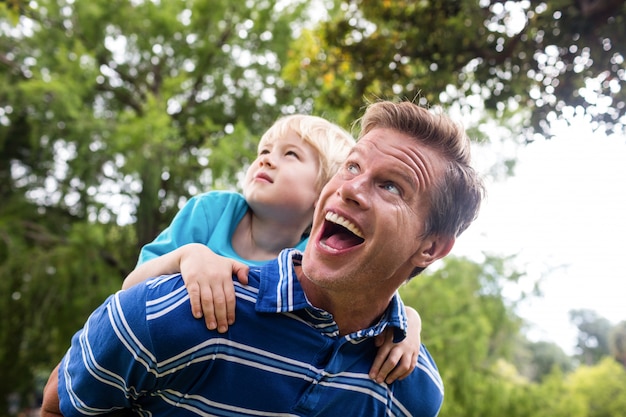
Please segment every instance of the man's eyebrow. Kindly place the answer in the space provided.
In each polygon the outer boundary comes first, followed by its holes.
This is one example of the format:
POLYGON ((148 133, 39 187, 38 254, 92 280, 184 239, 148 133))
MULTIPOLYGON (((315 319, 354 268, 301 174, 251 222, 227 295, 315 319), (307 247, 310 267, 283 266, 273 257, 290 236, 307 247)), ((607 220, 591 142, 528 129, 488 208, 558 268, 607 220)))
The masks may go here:
POLYGON ((407 183, 412 189, 416 190, 419 182, 419 177, 418 179, 414 178, 414 176, 407 173, 407 170, 401 169, 392 169, 394 170, 390 171, 392 175, 395 175, 401 177, 403 181, 407 183))
POLYGON ((351 148, 347 156, 360 155, 363 153, 355 146, 351 148))
MULTIPOLYGON (((413 187, 411 188, 416 190, 419 183, 419 178, 414 178, 414 176, 407 172, 409 170, 403 169, 397 168, 392 168, 387 171, 387 174, 390 176, 400 177, 403 181, 407 183, 409 187, 413 187)), ((347 159, 356 156, 360 156, 364 153, 363 150, 359 149, 355 145, 348 154, 347 159)))

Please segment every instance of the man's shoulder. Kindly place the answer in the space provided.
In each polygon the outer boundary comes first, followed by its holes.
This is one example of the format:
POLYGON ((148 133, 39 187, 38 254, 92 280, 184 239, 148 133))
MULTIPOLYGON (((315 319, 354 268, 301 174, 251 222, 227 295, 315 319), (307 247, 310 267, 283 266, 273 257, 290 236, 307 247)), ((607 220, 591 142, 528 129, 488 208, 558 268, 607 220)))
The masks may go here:
POLYGON ((424 345, 421 345, 416 369, 406 378, 401 381, 396 381, 397 389, 396 395, 414 410, 420 410, 420 415, 437 415, 442 405, 444 396, 444 387, 443 382, 436 365, 432 357, 424 345), (421 394, 416 396, 416 391, 421 394))
POLYGON ((184 303, 189 297, 183 280, 181 274, 176 274, 164 275, 150 278, 125 290, 117 292, 116 296, 119 300, 122 310, 129 312, 134 310, 145 311, 146 318, 148 319, 163 315, 175 311, 172 307, 184 303))

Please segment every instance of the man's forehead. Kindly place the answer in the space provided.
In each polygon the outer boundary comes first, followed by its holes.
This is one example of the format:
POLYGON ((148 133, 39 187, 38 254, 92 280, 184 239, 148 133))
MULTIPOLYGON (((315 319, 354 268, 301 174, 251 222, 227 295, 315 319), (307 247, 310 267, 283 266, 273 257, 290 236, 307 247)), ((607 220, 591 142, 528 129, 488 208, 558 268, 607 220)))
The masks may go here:
POLYGON ((383 132, 371 131, 357 141, 355 146, 351 150, 356 153, 361 153, 365 152, 369 149, 378 149, 387 142, 386 136, 383 132))
POLYGON ((378 128, 370 131, 359 140, 353 150, 355 153, 366 153, 372 150, 376 152, 381 152, 386 153, 390 151, 393 152, 404 149, 408 150, 417 148, 418 144, 414 139, 404 133, 388 128, 378 128))
POLYGON ((387 128, 377 128, 370 131, 359 140, 353 150, 357 157, 380 162, 379 168, 384 169, 389 173, 399 173, 408 181, 415 185, 420 183, 427 184, 433 181, 434 177, 445 165, 445 159, 435 150, 408 134, 387 128))

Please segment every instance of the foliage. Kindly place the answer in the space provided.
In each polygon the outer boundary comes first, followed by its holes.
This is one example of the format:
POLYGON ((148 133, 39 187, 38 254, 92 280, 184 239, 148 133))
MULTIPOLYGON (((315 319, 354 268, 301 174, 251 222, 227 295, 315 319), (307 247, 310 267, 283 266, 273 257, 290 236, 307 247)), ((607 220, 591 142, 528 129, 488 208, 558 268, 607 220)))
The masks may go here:
POLYGON ((550 137, 550 123, 581 111, 596 129, 621 131, 626 120, 626 71, 624 61, 626 54, 626 2, 622 0, 581 1, 561 0, 542 2, 485 0, 439 1, 381 1, 347 0, 333 3, 328 19, 310 33, 305 33, 296 43, 297 56, 285 70, 285 76, 298 85, 298 95, 340 116, 342 121, 354 120, 365 99, 404 97, 434 104, 459 105, 468 112, 487 109, 500 124, 512 121, 511 130, 526 128, 524 138, 532 141, 536 132, 550 137))
POLYGON ((536 412, 528 414, 529 416, 544 417, 587 417, 586 404, 584 398, 572 396, 571 388, 567 385, 564 374, 558 368, 554 368, 553 371, 544 378, 541 385, 537 386, 536 395, 537 400, 536 404, 536 412))
POLYGON ((515 352, 515 358, 514 362, 522 374, 531 381, 540 382, 543 378, 551 373, 554 369, 558 369, 560 372, 567 373, 572 371, 575 366, 573 359, 566 354, 559 346, 552 342, 520 340, 518 343, 518 347, 515 352))
POLYGON ((0 310, 0 367, 4 372, 0 387, 0 410, 4 410, 7 392, 27 392, 39 367, 49 370, 57 363, 72 334, 104 296, 118 289, 124 276, 132 269, 140 246, 153 239, 190 195, 212 188, 236 187, 237 174, 255 153, 258 136, 282 113, 276 97, 289 101, 290 93, 280 79, 281 64, 286 58, 288 42, 306 4, 297 2, 259 1, 246 2, 214 1, 103 1, 42 0, 28 4, 14 0, 0 8, 0 256, 1 287, 0 310))
POLYGON ((510 270, 503 259, 488 257, 482 265, 463 258, 448 257, 443 262, 443 266, 429 273, 425 273, 414 278, 401 290, 402 299, 419 311, 423 321, 422 339, 438 363, 446 391, 442 415, 468 415, 497 416, 506 407, 507 387, 503 385, 500 370, 501 360, 511 356, 514 341, 522 323, 514 313, 514 306, 507 303, 502 294, 504 284, 517 282, 521 275, 516 271, 510 270), (502 404, 496 404, 494 398, 501 398, 502 404))
MULTIPOLYGON (((0 328, 0 362, 4 375, 0 382, 0 393, 13 392, 27 394, 34 390, 35 377, 40 370, 50 371, 52 365, 60 359, 72 335, 86 319, 88 314, 110 294, 119 289, 121 272, 116 265, 121 260, 129 261, 128 253, 123 253, 124 242, 128 240, 133 228, 101 225, 90 225, 80 222, 69 223, 64 212, 48 209, 44 217, 33 211, 32 205, 22 202, 18 221, 9 221, 16 216, 4 209, 0 210, 0 230, 2 258, 0 262, 0 270, 4 279, 0 280, 0 328)), ((10 210, 16 209, 17 202, 4 207, 10 210)))
POLYGON ((596 363, 606 356, 610 356, 609 336, 612 326, 610 322, 605 318, 598 315, 595 311, 584 309, 574 310, 569 312, 571 322, 578 328, 577 347, 576 345, 577 357, 581 363, 591 365, 596 363))
POLYGON ((301 11, 297 4, 279 13, 274 1, 252 2, 243 8, 227 2, 133 2, 119 0, 111 2, 41 1, 0 39, 3 53, 1 108, 3 117, 0 144, 6 153, 3 175, 7 175, 9 157, 15 158, 23 184, 17 192, 23 193, 51 181, 58 196, 52 201, 36 200, 37 205, 73 205, 71 211, 82 218, 115 221, 120 215, 118 204, 102 201, 102 196, 120 193, 137 222, 139 244, 151 240, 169 219, 182 200, 217 183, 232 184, 236 174, 254 152, 258 135, 270 125, 279 114, 274 102, 281 85, 278 77, 280 62, 284 60, 292 23, 301 11))
POLYGON ((521 323, 514 311, 517 302, 507 302, 503 294, 506 285, 515 284, 523 275, 509 267, 507 260, 487 257, 484 263, 479 264, 462 258, 447 257, 438 268, 413 278, 401 291, 403 301, 419 310, 423 323, 422 339, 437 362, 444 382, 445 400, 440 415, 458 417, 471 416, 492 417, 617 417, 625 415, 623 401, 610 399, 626 399, 626 370, 611 358, 606 357, 593 366, 584 366, 574 369, 572 359, 567 357, 559 347, 551 343, 526 341, 520 334, 521 323))
MULTIPOLYGON (((458 108, 475 116, 474 110, 511 130, 527 126, 526 139, 547 131, 548 123, 576 106, 600 129, 617 129, 624 120, 624 0, 528 2, 504 1, 322 1, 330 19, 306 22, 308 2, 268 0, 232 1, 225 0, 137 1, 0 0, 0 274, 0 416, 8 393, 26 394, 41 386, 42 377, 58 362, 71 337, 92 309, 120 286, 122 278, 133 268, 139 247, 158 233, 189 196, 213 188, 237 188, 237 175, 254 154, 258 137, 280 114, 298 112, 319 114, 348 127, 361 111, 365 99, 401 97, 458 108), (525 24, 514 30, 508 24, 517 13, 525 24), (591 101, 591 91, 602 93, 597 101, 591 101)), ((487 258, 483 264, 450 258, 441 267, 414 279, 401 292, 424 318, 424 340, 438 362, 447 387, 443 416, 587 416, 601 409, 621 415, 586 394, 585 377, 623 399, 623 376, 607 361, 598 362, 606 352, 590 349, 595 366, 582 368, 585 378, 572 376, 554 346, 526 343, 513 304, 503 296, 503 286, 517 281, 521 273, 509 269, 507 259, 487 258), (527 348, 525 361, 519 360, 520 345, 527 348)), ((605 334, 604 329, 582 327, 582 341, 605 334)), ((623 347, 620 326, 611 346, 623 347)), ((473 136, 488 135, 481 124, 473 136)))
POLYGON ((622 364, 626 370, 626 321, 622 321, 612 328, 609 337, 609 341, 611 352, 611 354, 616 361, 622 364))
POLYGON ((576 372, 572 374, 568 380, 571 396, 575 398, 580 398, 586 406, 586 412, 584 415, 590 417, 622 417, 626 416, 626 370, 619 364, 610 358, 604 358, 595 366, 582 366, 578 368, 576 372))

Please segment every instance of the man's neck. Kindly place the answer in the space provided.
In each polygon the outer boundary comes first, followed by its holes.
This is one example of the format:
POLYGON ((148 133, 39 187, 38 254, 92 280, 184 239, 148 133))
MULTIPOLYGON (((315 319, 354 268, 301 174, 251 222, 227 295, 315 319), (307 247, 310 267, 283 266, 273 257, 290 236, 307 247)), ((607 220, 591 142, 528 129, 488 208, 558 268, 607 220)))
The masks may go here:
POLYGON ((347 291, 343 292, 326 290, 317 286, 304 275, 301 267, 296 266, 296 274, 309 301, 314 306, 324 310, 332 314, 335 322, 338 327, 340 335, 345 335, 371 327, 377 322, 388 307, 391 297, 385 298, 378 294, 356 294, 356 291, 347 291))

